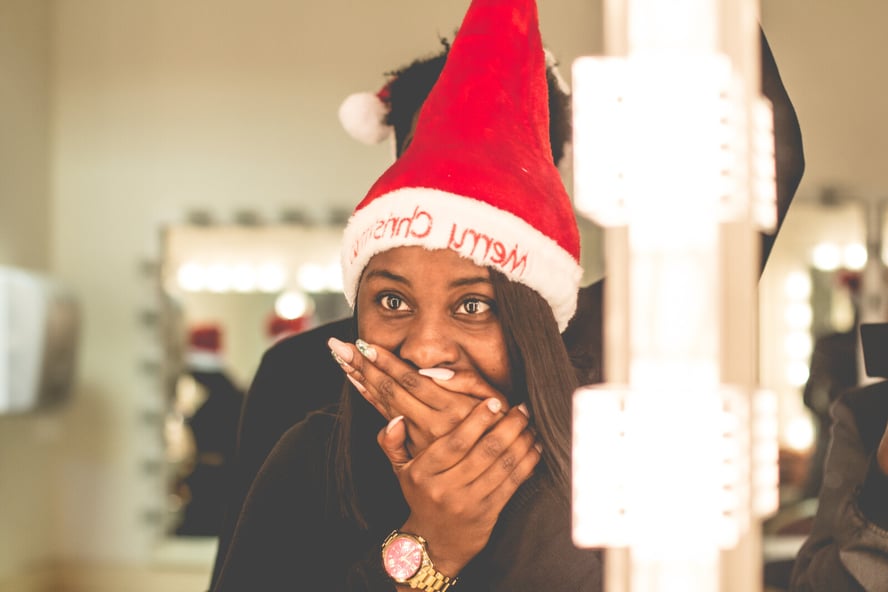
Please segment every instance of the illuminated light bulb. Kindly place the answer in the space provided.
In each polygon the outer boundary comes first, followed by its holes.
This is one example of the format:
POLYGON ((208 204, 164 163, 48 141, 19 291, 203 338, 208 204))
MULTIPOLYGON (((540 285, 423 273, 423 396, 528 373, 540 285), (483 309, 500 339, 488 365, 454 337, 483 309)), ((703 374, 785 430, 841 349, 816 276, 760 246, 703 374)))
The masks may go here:
POLYGON ((784 437, 785 444, 790 448, 797 451, 802 452, 810 450, 815 441, 815 430, 810 418, 803 416, 798 416, 789 421, 786 427, 784 437))
POLYGON ((257 288, 262 292, 271 293, 280 291, 285 285, 287 276, 286 271, 282 265, 275 263, 266 263, 257 268, 256 281, 257 288))
POLYGON ((297 275, 297 281, 302 290, 309 293, 314 293, 323 292, 327 285, 327 273, 323 266, 312 263, 308 263, 299 268, 297 275))
POLYGON ((864 245, 857 243, 853 243, 844 247, 842 254, 843 267, 853 270, 862 270, 866 265, 868 257, 866 248, 864 245))
POLYGON ((784 288, 786 296, 792 300, 805 300, 810 296, 812 288, 811 279, 807 273, 799 271, 795 271, 788 274, 785 279, 784 288))
POLYGON ((227 265, 220 263, 216 263, 207 267, 206 272, 206 287, 210 292, 221 293, 228 291, 231 287, 231 276, 230 269, 227 265))
POLYGON ((802 302, 795 302, 788 304, 784 311, 784 320, 787 326, 792 329, 806 329, 810 328, 813 320, 813 311, 809 304, 802 302))
POLYGON ((177 281, 180 288, 187 292, 197 292, 205 289, 206 275, 205 268, 199 264, 192 262, 183 264, 178 270, 177 275, 177 281))
POLYGON ((788 384, 796 387, 800 387, 805 385, 809 377, 810 371, 808 363, 804 361, 792 361, 786 365, 785 372, 785 378, 788 384))
POLYGON ((299 291, 286 291, 277 298, 274 305, 275 311, 279 317, 290 320, 299 318, 305 315, 309 307, 309 301, 305 294, 299 291))
POLYGON ((328 265, 325 270, 326 280, 326 289, 332 292, 343 292, 344 287, 343 282, 342 270, 341 266, 337 261, 328 265))
POLYGON ((231 281, 232 289, 237 292, 251 292, 256 290, 257 277, 256 271, 252 265, 244 263, 233 266, 231 270, 231 281))
POLYGON ((794 359, 807 360, 810 356, 813 345, 813 341, 810 333, 801 331, 795 331, 786 335, 784 342, 784 347, 788 356, 794 359))
POLYGON ((841 251, 837 245, 830 243, 821 243, 814 248, 812 252, 812 265, 817 269, 823 271, 834 271, 840 267, 842 260, 841 251))

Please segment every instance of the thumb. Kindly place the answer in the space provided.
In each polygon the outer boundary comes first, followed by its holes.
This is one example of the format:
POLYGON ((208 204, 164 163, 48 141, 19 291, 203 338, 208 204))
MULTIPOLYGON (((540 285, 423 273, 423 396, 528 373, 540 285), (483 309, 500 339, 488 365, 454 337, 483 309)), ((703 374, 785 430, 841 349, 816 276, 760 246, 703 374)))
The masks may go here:
POLYGON ((406 444, 407 434, 403 416, 397 416, 390 421, 385 428, 379 432, 377 440, 381 448, 391 463, 393 468, 396 472, 411 459, 406 448, 406 444))

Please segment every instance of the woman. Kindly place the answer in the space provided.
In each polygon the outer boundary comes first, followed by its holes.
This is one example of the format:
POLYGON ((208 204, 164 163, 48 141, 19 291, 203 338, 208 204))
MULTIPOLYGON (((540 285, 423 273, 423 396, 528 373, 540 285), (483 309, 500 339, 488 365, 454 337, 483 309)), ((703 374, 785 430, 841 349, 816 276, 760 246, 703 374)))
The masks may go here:
POLYGON ((264 465, 244 506, 215 590, 447 590, 600 590, 600 560, 595 552, 575 550, 570 540, 568 468, 571 393, 576 379, 559 334, 574 314, 580 275, 579 238, 570 202, 550 155, 545 64, 534 2, 473 0, 440 78, 420 113, 411 147, 373 186, 348 223, 342 248, 345 295, 354 308, 358 341, 354 345, 331 340, 330 346, 351 381, 338 406, 311 415, 284 435, 264 465))

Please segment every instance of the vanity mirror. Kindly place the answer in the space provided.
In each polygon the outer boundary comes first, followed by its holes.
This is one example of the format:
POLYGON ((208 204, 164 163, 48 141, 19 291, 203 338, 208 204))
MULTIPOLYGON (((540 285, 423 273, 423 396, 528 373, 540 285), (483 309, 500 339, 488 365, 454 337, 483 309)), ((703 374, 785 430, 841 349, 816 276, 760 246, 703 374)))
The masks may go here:
POLYGON ((223 498, 234 452, 238 417, 243 398, 264 351, 277 339, 350 314, 341 290, 339 255, 342 227, 338 225, 281 224, 277 225, 180 225, 168 227, 163 234, 163 256, 159 267, 163 306, 161 313, 164 345, 163 384, 166 407, 164 425, 166 500, 164 528, 169 535, 206 538, 216 536, 224 513, 223 498))

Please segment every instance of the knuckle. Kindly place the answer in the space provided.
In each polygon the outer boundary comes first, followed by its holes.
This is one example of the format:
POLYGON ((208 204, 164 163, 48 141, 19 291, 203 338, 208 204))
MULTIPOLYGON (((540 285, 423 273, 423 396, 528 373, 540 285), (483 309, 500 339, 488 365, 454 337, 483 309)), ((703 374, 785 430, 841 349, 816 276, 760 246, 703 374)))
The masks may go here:
POLYGON ((448 451, 452 453, 458 453, 464 451, 467 447, 466 441, 460 437, 454 436, 446 439, 446 446, 448 451))
POLYGON ((463 420, 464 416, 455 411, 449 411, 444 413, 444 417, 445 423, 449 429, 453 429, 459 425, 463 420))
POLYGON ((500 463, 505 470, 510 472, 513 471, 517 464, 517 459, 513 454, 509 453, 502 456, 500 463))
POLYGON ((447 500, 446 491, 439 486, 433 486, 428 489, 427 495, 429 499, 434 503, 438 505, 444 504, 447 500))
POLYGON ((419 382, 420 375, 415 372, 407 372, 401 375, 399 379, 400 383, 407 389, 414 389, 420 387, 420 380, 419 382))
POLYGON ((385 377, 387 378, 382 379, 377 386, 377 389, 382 397, 386 399, 391 399, 394 395, 395 389, 395 385, 394 381, 389 377, 385 377))
POLYGON ((449 433, 436 424, 433 424, 428 427, 428 432, 430 436, 434 441, 449 433))
POLYGON ((521 485, 526 480, 529 475, 522 472, 514 471, 509 474, 508 478, 513 485, 517 487, 521 485))
POLYGON ((484 439, 481 449, 486 456, 490 458, 497 458, 502 454, 504 447, 502 440, 498 437, 494 436, 489 436, 484 439))

